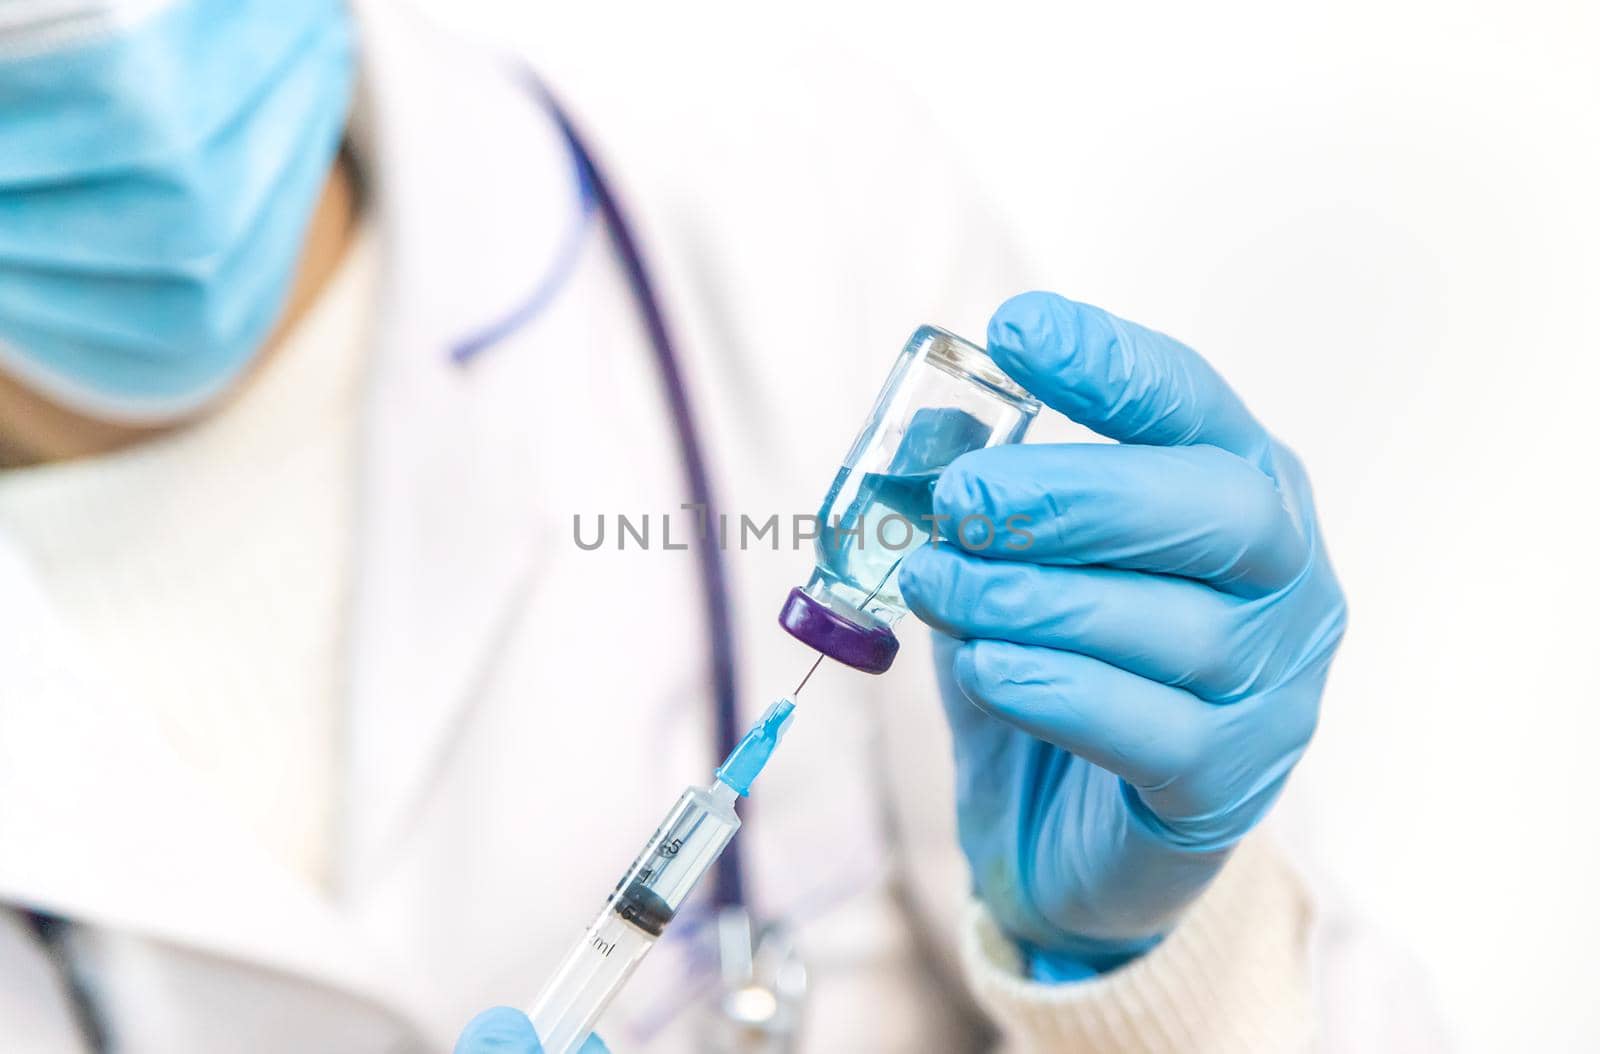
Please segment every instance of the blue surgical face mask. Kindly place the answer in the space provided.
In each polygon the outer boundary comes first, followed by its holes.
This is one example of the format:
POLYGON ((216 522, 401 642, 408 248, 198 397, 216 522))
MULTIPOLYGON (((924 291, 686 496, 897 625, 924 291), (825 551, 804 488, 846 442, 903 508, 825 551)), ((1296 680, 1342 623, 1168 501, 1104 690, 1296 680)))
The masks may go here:
POLYGON ((353 80, 354 58, 350 16, 340 0, 5 0, 0 13, 0 369, 60 403, 95 416, 128 421, 164 421, 192 412, 227 388, 258 351, 284 306, 306 229, 340 142, 353 80))

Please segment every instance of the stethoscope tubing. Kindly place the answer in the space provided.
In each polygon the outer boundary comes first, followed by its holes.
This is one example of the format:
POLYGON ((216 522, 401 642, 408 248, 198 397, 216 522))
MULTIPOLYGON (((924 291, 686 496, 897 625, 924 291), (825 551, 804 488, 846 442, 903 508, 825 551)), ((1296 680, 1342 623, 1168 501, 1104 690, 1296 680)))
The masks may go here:
MULTIPOLYGON (((720 522, 703 443, 696 425, 676 346, 657 286, 649 270, 633 225, 629 222, 611 183, 567 112, 530 70, 522 69, 521 78, 530 91, 547 106, 564 135, 579 171, 580 191, 596 206, 622 265, 652 350, 671 416, 692 503, 699 509, 701 524, 720 522)), ((713 759, 725 757, 735 746, 740 735, 734 639, 728 578, 722 552, 706 529, 696 547, 702 598, 709 631, 709 653, 713 693, 713 759)), ((720 858, 713 876, 712 902, 718 908, 746 904, 743 861, 736 838, 720 858)))

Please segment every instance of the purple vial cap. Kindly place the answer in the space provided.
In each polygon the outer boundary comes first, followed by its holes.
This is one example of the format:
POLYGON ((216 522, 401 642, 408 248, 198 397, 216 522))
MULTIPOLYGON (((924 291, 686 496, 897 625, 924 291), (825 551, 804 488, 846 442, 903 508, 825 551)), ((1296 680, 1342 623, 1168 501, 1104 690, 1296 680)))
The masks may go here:
POLYGON ((892 632, 885 626, 868 627, 855 622, 807 594, 800 587, 791 590, 779 614, 779 624, 793 636, 817 651, 844 664, 867 673, 878 674, 888 671, 896 656, 900 644, 892 632))

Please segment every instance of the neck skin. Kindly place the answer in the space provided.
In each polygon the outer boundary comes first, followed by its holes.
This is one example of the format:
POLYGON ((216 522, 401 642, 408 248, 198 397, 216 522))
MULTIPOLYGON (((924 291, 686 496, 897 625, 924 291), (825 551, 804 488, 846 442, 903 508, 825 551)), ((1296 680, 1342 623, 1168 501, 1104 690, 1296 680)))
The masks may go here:
MULTIPOLYGON (((195 418, 154 426, 136 426, 104 421, 72 411, 27 388, 0 371, 0 467, 47 463, 109 452, 176 430, 227 402, 222 399, 199 412, 195 418)), ((357 206, 354 175, 348 160, 341 152, 328 177, 308 229, 285 309, 245 377, 233 388, 230 399, 249 386, 282 343, 284 335, 305 315, 336 269, 355 233, 357 206)))

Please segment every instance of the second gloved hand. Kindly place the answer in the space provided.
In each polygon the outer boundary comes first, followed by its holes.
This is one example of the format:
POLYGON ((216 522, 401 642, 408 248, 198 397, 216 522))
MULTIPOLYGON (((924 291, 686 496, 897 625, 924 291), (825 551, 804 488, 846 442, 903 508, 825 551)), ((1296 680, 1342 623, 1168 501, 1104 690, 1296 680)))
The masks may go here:
POLYGON ((959 832, 978 894, 1002 928, 1030 952, 1036 978, 1073 979, 1113 968, 1157 944, 1270 807, 1312 735, 1327 668, 1344 629, 1345 603, 1320 541, 1309 487, 1298 461, 1256 422, 1229 388, 1196 353, 1169 338, 1051 294, 1033 293, 1008 300, 990 322, 989 345, 996 362, 1042 401, 1119 443, 1005 446, 970 453, 949 466, 936 487, 934 512, 958 538, 911 553, 901 570, 900 587, 911 609, 933 628, 942 694, 956 747, 959 832))
MULTIPOLYGON (((463 1031, 454 1049, 454 1054, 543 1054, 543 1048, 528 1016, 519 1010, 507 1007, 495 1007, 478 1014, 463 1031)), ((579 1054, 607 1054, 607 1047, 596 1037, 591 1034, 579 1050, 579 1054)))

